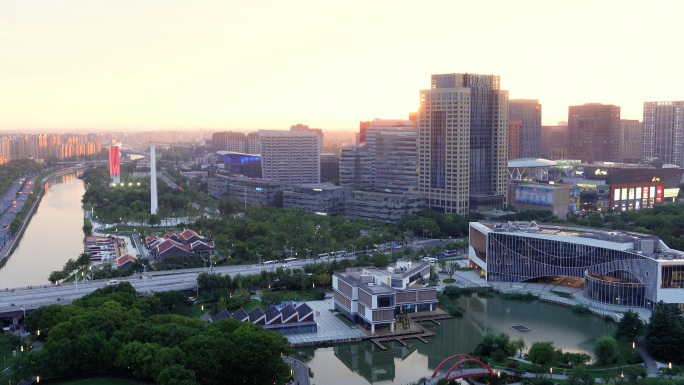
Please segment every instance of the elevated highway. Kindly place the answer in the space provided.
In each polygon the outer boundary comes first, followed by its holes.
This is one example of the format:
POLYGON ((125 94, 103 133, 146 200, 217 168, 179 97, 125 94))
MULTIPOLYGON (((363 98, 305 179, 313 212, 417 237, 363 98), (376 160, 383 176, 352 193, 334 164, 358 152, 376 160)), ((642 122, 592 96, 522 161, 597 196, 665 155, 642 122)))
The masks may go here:
MULTIPOLYGON (((58 286, 50 284, 36 287, 10 288, 0 289, 0 318, 6 319, 20 317, 39 307, 54 304, 67 304, 74 300, 110 284, 111 279, 105 280, 64 284, 58 286)), ((119 282, 130 282, 135 289, 140 292, 151 292, 175 290, 180 291, 188 291, 197 289, 196 279, 200 272, 209 272, 210 268, 200 268, 154 272, 149 272, 144 275, 138 274, 130 277, 114 279, 119 282)), ((258 274, 263 270, 274 270, 283 264, 262 266, 258 265, 250 265, 213 268, 211 271, 233 276, 237 274, 245 275, 258 274)), ((310 261, 298 261, 290 264, 292 268, 301 267, 310 261)))

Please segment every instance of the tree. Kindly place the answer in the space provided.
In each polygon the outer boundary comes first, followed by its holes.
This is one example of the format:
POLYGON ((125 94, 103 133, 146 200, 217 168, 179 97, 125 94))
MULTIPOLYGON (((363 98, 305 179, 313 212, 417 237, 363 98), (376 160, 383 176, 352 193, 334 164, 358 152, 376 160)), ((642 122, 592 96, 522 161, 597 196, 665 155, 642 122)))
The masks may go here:
POLYGON ((446 271, 446 268, 447 260, 443 259, 439 259, 437 262, 440 267, 440 271, 446 271))
POLYGON ((595 381, 595 377, 590 373, 585 366, 579 365, 572 370, 568 375, 568 380, 570 385, 593 385, 595 381))
POLYGON ((277 208, 283 208, 284 204, 284 196, 282 191, 277 191, 274 195, 273 202, 273 206, 277 208))
POLYGON ((552 342, 535 342, 531 347, 528 354, 528 360, 543 367, 550 367, 554 365, 558 362, 558 355, 554 346, 552 342))
POLYGON ((680 310, 661 301, 655 305, 655 306, 645 330, 645 341, 646 347, 650 355, 657 360, 665 362, 681 362, 684 348, 684 327, 680 318, 680 310))
POLYGON ((618 345, 615 339, 609 335, 605 335, 599 338, 594 347, 594 351, 598 365, 606 365, 614 362, 617 354, 618 349, 618 345))
POLYGON ((564 359, 570 366, 583 365, 587 363, 591 360, 591 356, 585 353, 576 353, 566 352, 563 357, 564 359))
POLYGON ((510 349, 514 352, 518 352, 520 356, 521 354, 522 356, 522 350, 523 350, 525 346, 525 342, 522 337, 520 337, 516 340, 514 340, 510 341, 509 346, 510 344, 510 349))
POLYGON ((488 357, 496 350, 500 350, 507 356, 513 355, 514 351, 511 351, 510 341, 510 337, 508 334, 501 332, 499 334, 495 334, 491 332, 487 332, 482 338, 482 340, 479 345, 475 348, 474 353, 479 356, 488 357))
POLYGON ((624 313, 622 318, 617 325, 617 329, 615 335, 617 340, 624 340, 630 342, 634 341, 638 335, 642 334, 644 330, 644 322, 640 319, 638 314, 634 312, 631 309, 624 313))
POLYGON ((615 381, 618 377, 618 373, 616 371, 612 370, 603 370, 599 372, 600 374, 600 378, 602 379, 603 383, 608 384, 615 381))
POLYGON ((446 270, 445 270, 450 280, 453 276, 458 269, 458 264, 454 261, 449 261, 446 265, 446 270))

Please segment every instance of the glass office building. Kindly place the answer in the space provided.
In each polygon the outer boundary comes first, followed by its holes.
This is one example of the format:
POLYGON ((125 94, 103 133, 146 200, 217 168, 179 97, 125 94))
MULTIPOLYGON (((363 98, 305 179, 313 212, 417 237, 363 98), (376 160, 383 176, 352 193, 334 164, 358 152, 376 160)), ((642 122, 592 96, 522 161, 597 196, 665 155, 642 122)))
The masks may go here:
POLYGON ((655 236, 630 232, 549 225, 538 225, 533 222, 479 222, 470 224, 470 266, 477 267, 489 282, 522 282, 545 277, 572 277, 584 280, 585 287, 583 295, 590 300, 611 305, 650 308, 659 300, 674 304, 684 304, 684 253, 670 249, 655 236))

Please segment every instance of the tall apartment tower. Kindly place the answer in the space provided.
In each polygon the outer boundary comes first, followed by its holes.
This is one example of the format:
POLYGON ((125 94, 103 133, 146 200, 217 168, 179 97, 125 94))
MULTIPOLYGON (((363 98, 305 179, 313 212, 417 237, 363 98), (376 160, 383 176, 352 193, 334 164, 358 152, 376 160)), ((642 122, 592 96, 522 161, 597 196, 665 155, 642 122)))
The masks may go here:
POLYGON ((10 145, 11 142, 9 138, 5 137, 1 137, 3 138, 0 138, 0 164, 4 164, 8 162, 10 159, 11 154, 10 145))
POLYGON ((261 152, 260 142, 259 137, 259 133, 257 132, 252 132, 247 135, 247 153, 250 154, 260 154, 261 152))
POLYGON ((307 125, 301 124, 297 124, 290 127, 290 131, 301 132, 313 132, 317 133, 320 137, 320 153, 324 153, 324 137, 323 130, 319 128, 311 128, 307 125))
POLYGON ((620 161, 623 163, 639 163, 643 158, 643 127, 641 122, 637 120, 620 120, 620 161))
MULTIPOLYGON (((537 99, 511 99, 509 102, 509 122, 516 122, 519 126, 517 142, 517 147, 519 151, 518 158, 537 158, 541 157, 541 105, 537 99)), ((509 158, 513 159, 509 153, 509 158)), ((511 146, 509 144, 509 152, 511 146)))
POLYGON ((508 109, 508 91, 500 90, 499 76, 471 74, 441 74, 432 76, 432 89, 421 91, 421 104, 418 113, 418 192, 428 197, 428 205, 437 211, 465 216, 471 211, 485 211, 504 208, 506 204, 507 174, 508 109))
POLYGON ((269 130, 259 130, 259 137, 261 145, 261 161, 263 178, 280 182, 289 185, 296 185, 310 183, 320 183, 320 144, 321 136, 315 131, 291 131, 269 130))
POLYGON ((643 110, 643 155, 644 159, 652 159, 656 158, 665 163, 684 167, 684 101, 671 101, 667 102, 645 102, 643 110))
POLYGON ((620 106, 595 103, 590 103, 579 106, 570 106, 568 117, 568 159, 578 159, 585 163, 592 163, 596 161, 620 162, 620 106))
POLYGON ((241 153, 247 153, 247 138, 244 133, 236 132, 230 132, 220 132, 212 134, 212 138, 213 144, 221 150, 225 151, 229 151, 241 153))

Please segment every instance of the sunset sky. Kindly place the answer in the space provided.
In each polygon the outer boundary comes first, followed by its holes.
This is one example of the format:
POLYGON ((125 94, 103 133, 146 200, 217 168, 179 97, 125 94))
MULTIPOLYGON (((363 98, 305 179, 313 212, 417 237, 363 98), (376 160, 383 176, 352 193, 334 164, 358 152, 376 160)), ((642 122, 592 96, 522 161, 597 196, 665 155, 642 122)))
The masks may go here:
POLYGON ((127 129, 286 129, 297 122, 328 130, 357 130, 359 121, 380 118, 405 119, 418 108, 419 90, 429 88, 431 73, 470 72, 500 75, 502 88, 510 91, 510 97, 540 99, 544 125, 567 119, 567 106, 592 102, 621 105, 623 119, 641 119, 643 101, 684 100, 683 55, 680 42, 684 29, 681 19, 684 9, 683 1, 390 1, 316 1, 280 0, 270 1, 82 0, 4 0, 0 2, 0 130, 127 129))

